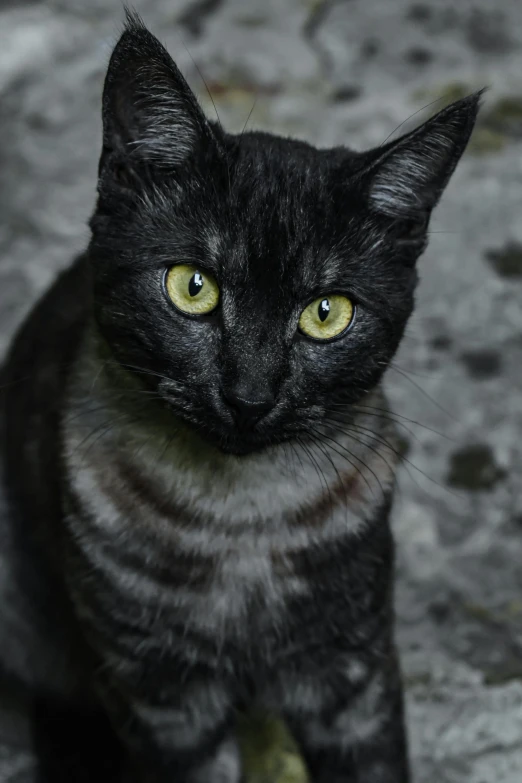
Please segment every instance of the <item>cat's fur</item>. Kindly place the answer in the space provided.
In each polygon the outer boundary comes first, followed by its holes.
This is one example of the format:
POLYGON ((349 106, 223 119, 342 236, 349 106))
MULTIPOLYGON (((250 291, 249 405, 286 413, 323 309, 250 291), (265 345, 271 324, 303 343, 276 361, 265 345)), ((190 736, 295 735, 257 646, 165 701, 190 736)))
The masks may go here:
POLYGON ((411 134, 362 155, 343 148, 318 150, 305 143, 254 132, 233 136, 207 121, 169 55, 135 17, 130 17, 109 65, 103 100, 104 143, 90 248, 52 287, 21 328, 4 367, 2 433, 6 506, 0 520, 0 661, 7 688, 30 704, 40 781, 127 780, 186 783, 239 783, 241 771, 234 735, 234 714, 255 704, 281 712, 295 733, 315 783, 408 783, 400 678, 393 641, 393 547, 388 518, 397 460, 393 430, 379 383, 399 343, 413 304, 416 260, 425 247, 427 221, 466 146, 478 109, 478 94, 451 105, 411 134), (165 269, 176 263, 194 263, 214 271, 221 288, 221 309, 208 319, 183 317, 167 300, 162 283, 165 269), (355 324, 346 336, 328 343, 312 342, 297 331, 298 314, 314 297, 331 292, 347 294, 358 304, 355 324), (247 399, 274 399, 273 408, 254 428, 237 427, 222 394, 232 391, 247 399))

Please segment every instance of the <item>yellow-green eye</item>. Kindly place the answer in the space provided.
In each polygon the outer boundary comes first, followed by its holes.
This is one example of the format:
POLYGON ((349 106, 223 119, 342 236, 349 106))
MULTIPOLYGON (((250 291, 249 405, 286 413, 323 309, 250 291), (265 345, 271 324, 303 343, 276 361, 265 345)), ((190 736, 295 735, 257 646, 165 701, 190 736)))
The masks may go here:
POLYGON ((347 297, 337 294, 319 298, 310 304, 302 313, 299 320, 299 328, 305 335, 318 340, 327 340, 339 335, 347 329, 353 319, 354 313, 354 305, 347 297))
POLYGON ((165 284, 167 292, 174 305, 185 314, 202 315, 212 312, 219 303, 219 289, 214 277, 207 272, 203 271, 192 265, 175 265, 167 272, 165 284))

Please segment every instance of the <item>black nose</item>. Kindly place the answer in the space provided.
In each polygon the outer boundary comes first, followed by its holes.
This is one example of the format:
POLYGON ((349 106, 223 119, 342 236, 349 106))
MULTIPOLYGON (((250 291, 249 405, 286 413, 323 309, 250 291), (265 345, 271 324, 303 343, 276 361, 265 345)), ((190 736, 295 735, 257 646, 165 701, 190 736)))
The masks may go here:
POLYGON ((242 427, 252 427, 265 415, 273 408, 275 401, 273 395, 267 394, 260 398, 251 398, 247 399, 239 395, 236 391, 231 390, 224 393, 224 398, 231 410, 237 424, 242 427))

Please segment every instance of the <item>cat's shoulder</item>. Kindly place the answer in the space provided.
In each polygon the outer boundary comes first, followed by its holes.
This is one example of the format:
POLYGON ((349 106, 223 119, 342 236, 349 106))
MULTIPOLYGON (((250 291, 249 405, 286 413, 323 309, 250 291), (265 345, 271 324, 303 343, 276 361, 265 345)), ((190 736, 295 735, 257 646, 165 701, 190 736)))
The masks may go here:
POLYGON ((85 256, 80 256, 55 281, 34 306, 20 326, 12 342, 1 373, 0 416, 4 430, 1 449, 6 459, 7 481, 12 493, 25 508, 28 516, 32 516, 36 508, 42 508, 43 496, 49 504, 49 514, 54 515, 59 505, 56 492, 48 488, 55 487, 59 469, 59 444, 58 431, 69 368, 76 354, 89 314, 87 277, 89 273, 85 256), (33 488, 31 493, 26 492, 27 482, 33 488))
POLYGON ((3 379, 9 383, 16 379, 24 368, 28 371, 34 372, 35 364, 42 364, 58 357, 64 359, 64 351, 68 353, 70 346, 76 342, 79 332, 86 322, 89 310, 89 301, 86 295, 89 272, 87 256, 79 255, 69 267, 58 275, 54 282, 35 304, 19 328, 9 350, 3 370, 3 379))

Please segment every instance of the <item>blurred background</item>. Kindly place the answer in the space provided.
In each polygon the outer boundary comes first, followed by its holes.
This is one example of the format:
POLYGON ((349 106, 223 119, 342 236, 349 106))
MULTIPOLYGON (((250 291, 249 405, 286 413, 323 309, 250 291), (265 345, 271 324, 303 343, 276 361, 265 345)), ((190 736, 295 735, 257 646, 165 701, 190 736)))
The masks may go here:
MULTIPOLYGON (((410 128, 451 99, 488 85, 478 130, 431 223, 431 246, 421 261, 417 311, 386 384, 401 421, 405 462, 393 518, 398 542, 398 634, 405 674, 415 780, 421 783, 518 783, 522 780, 522 16, 521 0, 144 0, 134 0, 137 9, 174 56, 211 117, 215 115, 203 77, 224 125, 235 131, 247 126, 300 137, 322 146, 345 144, 361 150, 410 128)), ((100 94, 110 50, 122 28, 123 8, 117 0, 0 0, 0 353, 39 294, 88 239, 86 223, 93 205, 100 140, 100 94)))

